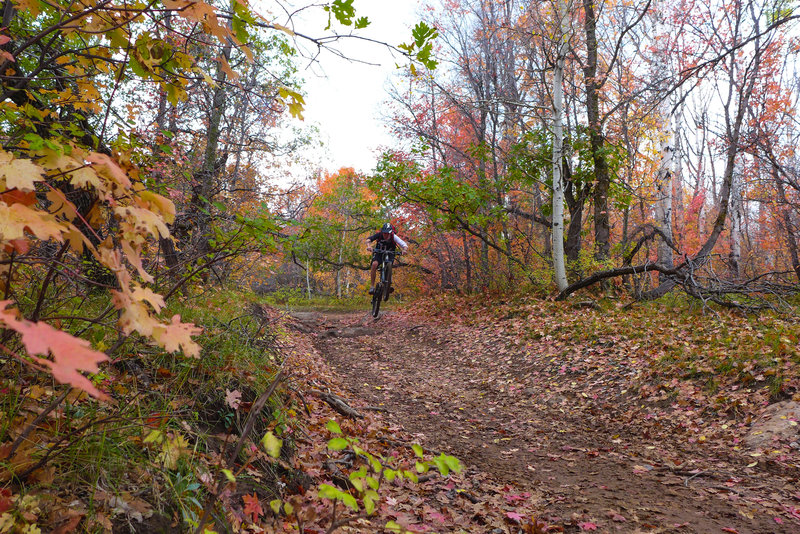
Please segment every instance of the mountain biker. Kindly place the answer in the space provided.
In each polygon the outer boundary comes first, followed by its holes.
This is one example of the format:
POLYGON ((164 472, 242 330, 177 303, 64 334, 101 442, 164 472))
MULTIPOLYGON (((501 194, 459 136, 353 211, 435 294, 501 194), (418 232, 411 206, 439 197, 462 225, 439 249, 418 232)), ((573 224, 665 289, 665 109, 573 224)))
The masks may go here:
POLYGON ((367 246, 369 247, 371 243, 376 242, 374 246, 370 273, 371 281, 369 293, 374 295, 376 274, 380 257, 379 253, 374 250, 374 249, 395 250, 398 244, 404 252, 408 246, 395 232, 395 229, 391 223, 387 222, 382 226, 380 230, 367 238, 367 246))

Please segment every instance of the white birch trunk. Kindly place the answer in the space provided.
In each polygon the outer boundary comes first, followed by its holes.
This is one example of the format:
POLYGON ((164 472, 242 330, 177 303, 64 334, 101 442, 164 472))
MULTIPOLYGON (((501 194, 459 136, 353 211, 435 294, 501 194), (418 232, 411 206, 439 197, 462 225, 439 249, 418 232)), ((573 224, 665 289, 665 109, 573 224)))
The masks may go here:
POLYGON ((671 120, 669 118, 661 153, 661 159, 656 178, 656 198, 655 213, 657 226, 663 235, 658 242, 658 261, 662 266, 673 267, 673 251, 668 242, 672 242, 672 217, 674 162, 674 134, 671 120))
POLYGON ((740 169, 736 169, 732 178, 730 206, 731 229, 730 234, 730 252, 729 256, 731 276, 738 280, 741 276, 741 268, 740 264, 741 256, 741 242, 744 213, 742 195, 742 177, 740 169))
POLYGON ((559 42, 553 77, 553 183, 552 214, 552 250, 555 281, 559 292, 564 291, 568 285, 565 266, 564 241, 564 186, 562 174, 563 148, 563 119, 564 115, 563 94, 563 75, 565 59, 569 49, 569 7, 565 0, 558 0, 556 16, 559 24, 557 36, 559 42))

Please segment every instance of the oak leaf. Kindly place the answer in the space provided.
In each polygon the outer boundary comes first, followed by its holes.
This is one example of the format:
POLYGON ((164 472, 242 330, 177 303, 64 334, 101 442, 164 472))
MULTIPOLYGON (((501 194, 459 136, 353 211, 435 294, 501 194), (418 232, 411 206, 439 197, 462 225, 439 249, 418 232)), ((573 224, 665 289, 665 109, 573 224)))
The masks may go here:
POLYGON ((231 391, 226 389, 226 393, 225 400, 226 404, 233 409, 237 409, 241 403, 241 399, 242 395, 240 391, 236 390, 231 391))
POLYGON ((259 517, 264 513, 259 501, 257 494, 255 492, 251 495, 244 495, 242 498, 245 505, 243 510, 245 514, 251 515, 253 522, 256 522, 259 517))

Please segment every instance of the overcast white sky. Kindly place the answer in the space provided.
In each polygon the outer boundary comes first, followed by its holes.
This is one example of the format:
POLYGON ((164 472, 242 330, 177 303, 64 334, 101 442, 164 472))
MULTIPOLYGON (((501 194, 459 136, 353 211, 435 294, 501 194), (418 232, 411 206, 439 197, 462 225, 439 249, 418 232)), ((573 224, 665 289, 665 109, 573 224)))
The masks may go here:
MULTIPOLYGON (((404 64, 404 58, 398 55, 392 56, 384 46, 345 38, 337 47, 350 57, 379 65, 369 65, 340 58, 328 52, 323 52, 314 64, 302 63, 300 75, 306 80, 304 87, 306 93, 305 124, 317 125, 322 140, 326 145, 324 152, 318 150, 305 154, 326 170, 334 171, 342 167, 354 167, 357 171, 368 172, 375 168, 379 146, 391 146, 392 140, 381 121, 381 108, 387 98, 387 78, 397 71, 396 64, 404 64)), ((369 17, 370 26, 357 32, 360 35, 395 45, 411 41, 411 29, 419 20, 418 10, 419 0, 355 0, 356 15, 369 17)), ((312 36, 323 36, 327 20, 323 18, 314 20, 305 17, 294 22, 296 30, 312 36)), ((347 28, 337 27, 334 20, 334 28, 343 33, 347 28)))

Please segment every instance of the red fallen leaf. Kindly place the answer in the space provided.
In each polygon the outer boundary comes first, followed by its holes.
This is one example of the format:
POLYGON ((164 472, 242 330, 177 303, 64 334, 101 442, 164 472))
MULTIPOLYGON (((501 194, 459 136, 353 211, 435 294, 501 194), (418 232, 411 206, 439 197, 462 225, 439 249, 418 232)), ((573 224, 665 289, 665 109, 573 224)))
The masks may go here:
POLYGON ((7 43, 11 40, 9 36, 4 35, 0 35, 0 45, 3 45, 7 43))
POLYGON ((244 495, 242 498, 245 505, 243 510, 245 514, 251 515, 254 524, 260 516, 263 515, 263 510, 260 504, 259 499, 255 492, 251 495, 244 495))
POLYGON ((739 534, 738 529, 726 527, 721 529, 724 533, 725 532, 732 534, 739 534))
POLYGON ((147 417, 145 421, 146 421, 147 426, 153 427, 157 427, 164 423, 168 419, 168 415, 162 413, 156 412, 147 417))
POLYGON ((523 515, 515 512, 506 512, 506 516, 511 519, 519 522, 525 518, 523 515))
POLYGON ((509 502, 520 501, 524 501, 529 499, 530 497, 530 493, 525 492, 527 493, 517 494, 513 494, 504 496, 505 500, 509 502))
POLYGON ((6 488, 2 488, 4 489, 0 489, 0 515, 13 507, 13 504, 10 498, 12 494, 10 490, 6 488))
POLYGON ((779 524, 783 524, 783 522, 782 518, 778 517, 773 517, 774 521, 779 524))
POLYGON ((592 522, 581 522, 583 523, 578 523, 579 528, 583 529, 581 530, 593 531, 597 530, 598 526, 598 525, 592 522))

